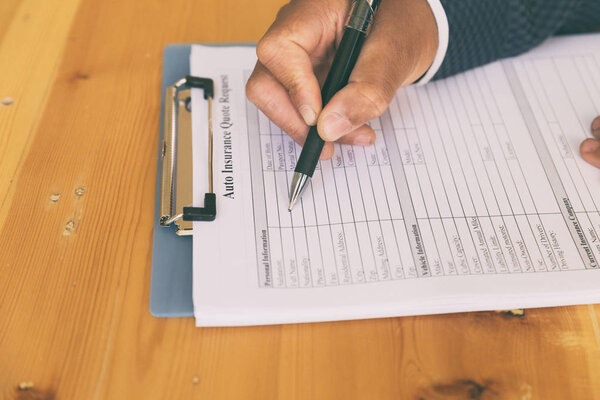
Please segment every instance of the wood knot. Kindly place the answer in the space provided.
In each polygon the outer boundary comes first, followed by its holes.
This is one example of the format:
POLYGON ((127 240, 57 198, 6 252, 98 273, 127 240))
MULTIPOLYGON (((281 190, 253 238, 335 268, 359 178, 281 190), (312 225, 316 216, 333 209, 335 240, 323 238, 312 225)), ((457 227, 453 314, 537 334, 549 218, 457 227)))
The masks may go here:
POLYGON ((525 310, 523 309, 513 309, 509 310, 500 310, 496 311, 496 313, 500 313, 504 315, 505 316, 509 317, 524 318, 525 316, 525 310))
POLYGON ((422 400, 461 400, 466 399, 473 400, 500 399, 499 393, 491 388, 494 384, 490 381, 486 381, 482 383, 471 379, 463 379, 445 384, 434 384, 427 388, 422 389, 417 399, 422 400))
POLYGON ((19 383, 16 388, 16 392, 14 396, 15 400, 55 400, 55 392, 52 390, 42 390, 35 388, 34 383, 29 381, 19 383))
POLYGON ((81 197, 85 194, 86 190, 84 186, 80 186, 75 189, 74 193, 77 197, 81 197))
POLYGON ((33 382, 29 381, 27 381, 19 383, 18 388, 20 390, 28 390, 33 388, 34 386, 33 382))
POLYGON ((80 72, 75 72, 66 76, 66 81, 71 84, 76 84, 82 81, 86 81, 86 80, 90 79, 90 75, 86 73, 80 72))
POLYGON ((68 220, 63 231, 62 235, 65 236, 69 236, 75 229, 75 223, 73 219, 69 219, 71 220, 68 220))

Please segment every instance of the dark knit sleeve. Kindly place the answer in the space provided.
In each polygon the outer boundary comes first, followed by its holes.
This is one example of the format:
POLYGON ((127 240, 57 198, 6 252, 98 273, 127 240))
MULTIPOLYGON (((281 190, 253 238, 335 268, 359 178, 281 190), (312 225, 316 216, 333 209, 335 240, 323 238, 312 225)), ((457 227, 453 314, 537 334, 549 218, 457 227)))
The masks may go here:
POLYGON ((569 33, 590 32, 600 27, 600 0, 441 0, 448 19, 449 29, 449 37, 448 48, 443 62, 433 79, 438 79, 506 57, 514 56, 533 48, 552 35, 569 33))

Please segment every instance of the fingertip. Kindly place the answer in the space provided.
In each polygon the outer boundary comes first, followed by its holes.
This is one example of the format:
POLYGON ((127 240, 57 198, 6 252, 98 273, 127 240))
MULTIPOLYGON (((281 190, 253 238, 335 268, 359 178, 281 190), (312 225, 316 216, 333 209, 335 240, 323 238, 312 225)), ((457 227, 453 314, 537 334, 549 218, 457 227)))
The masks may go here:
POLYGON ((369 146, 373 144, 374 142, 374 138, 373 138, 369 135, 364 134, 364 135, 357 136, 353 141, 354 146, 355 145, 364 146, 369 146))
POLYGON ((591 129, 593 136, 599 139, 600 139, 600 116, 594 119, 591 125, 591 129))
POLYGON ((345 116, 338 112, 326 112, 323 116, 319 118, 318 125, 318 134, 326 141, 335 141, 353 130, 353 127, 350 121, 345 116))
POLYGON ((316 77, 313 76, 303 80, 298 79, 297 83, 295 83, 296 89, 292 89, 289 87, 290 83, 284 85, 288 91, 288 93, 292 103, 294 104, 303 120, 308 126, 312 126, 316 125, 319 113, 321 112, 320 89, 316 81, 316 77))
POLYGON ((371 120, 381 115, 386 109, 393 96, 393 92, 382 83, 375 83, 364 81, 359 82, 352 82, 333 96, 329 103, 325 106, 319 117, 318 125, 320 134, 324 140, 335 141, 371 120))
POLYGON ((298 109, 299 112, 302 117, 307 125, 312 126, 316 124, 317 119, 317 115, 313 108, 310 105, 306 104, 302 104, 298 109))
POLYGON ((376 139, 376 135, 372 128, 369 125, 365 124, 363 125, 344 136, 337 140, 339 143, 346 144, 364 146, 368 146, 373 144, 376 139))
POLYGON ((323 148, 320 156, 320 160, 326 160, 330 159, 333 155, 334 151, 334 144, 330 142, 326 142, 323 148))
POLYGON ((599 148, 600 150, 600 141, 593 139, 586 139, 581 143, 580 147, 580 151, 582 154, 585 153, 591 153, 596 152, 599 148))
POLYGON ((591 138, 583 141, 580 146, 580 152, 583 159, 590 164, 600 169, 600 140, 591 139, 591 138))

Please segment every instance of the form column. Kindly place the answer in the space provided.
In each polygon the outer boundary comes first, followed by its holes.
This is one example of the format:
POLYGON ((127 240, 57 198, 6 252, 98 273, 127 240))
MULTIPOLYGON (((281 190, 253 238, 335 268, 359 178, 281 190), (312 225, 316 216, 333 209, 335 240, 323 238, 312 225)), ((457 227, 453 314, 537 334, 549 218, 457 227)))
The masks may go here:
MULTIPOLYGON (((394 134, 386 135, 380 116, 371 126, 376 131, 376 136, 374 148, 377 154, 377 159, 379 162, 379 172, 381 176, 382 184, 382 188, 375 191, 382 190, 381 195, 375 195, 378 199, 383 198, 388 208, 390 221, 385 221, 387 215, 385 205, 378 206, 379 214, 382 219, 381 225, 386 237, 386 245, 389 253, 392 275, 396 280, 404 277, 411 278, 417 277, 417 270, 408 239, 408 236, 400 202, 399 189, 395 182, 390 157, 391 143, 387 143, 394 134), (392 251, 398 252, 398 255, 392 255, 392 251), (394 240, 396 244, 394 247, 394 240)), ((396 103, 396 98, 391 101, 396 103)))
POLYGON ((345 231, 343 222, 342 215, 348 216, 350 211, 349 206, 349 198, 345 192, 340 193, 338 189, 337 176, 343 176, 338 169, 343 168, 343 161, 339 152, 339 148, 335 147, 333 159, 320 162, 321 168, 321 173, 323 178, 321 182, 323 194, 327 201, 327 213, 329 224, 329 230, 336 268, 335 276, 331 270, 328 275, 332 281, 336 283, 347 284, 352 283, 352 278, 347 248, 345 231))
POLYGON ((466 216, 472 216, 476 215, 472 200, 462 164, 465 158, 463 153, 464 149, 457 149, 454 137, 460 129, 447 95, 443 90, 440 83, 436 83, 425 86, 427 97, 431 104, 430 114, 434 117, 437 123, 432 130, 432 140, 437 142, 435 148, 439 155, 437 159, 441 170, 451 211, 452 218, 443 220, 446 233, 452 253, 456 262, 456 274, 470 274, 469 264, 480 266, 479 258, 473 244, 473 239, 466 221, 466 216))
POLYGON ((279 217, 279 225, 274 226, 279 228, 282 246, 281 247, 285 276, 286 287, 299 287, 299 280, 298 266, 292 226, 292 218, 287 208, 288 203, 287 198, 288 176, 286 164, 286 145, 285 136, 281 134, 280 129, 271 122, 267 120, 271 137, 274 165, 275 185, 274 189, 276 193, 277 208, 279 217))
POLYGON ((355 156, 353 147, 350 145, 336 145, 336 150, 334 153, 338 166, 340 157, 342 167, 336 168, 336 172, 337 190, 340 192, 341 198, 345 198, 347 193, 348 199, 349 212, 345 211, 346 214, 342 214, 342 219, 345 221, 344 228, 347 250, 350 260, 350 266, 353 282, 364 282, 366 279, 365 266, 368 255, 361 246, 362 243, 368 243, 369 239, 365 232, 366 222, 365 211, 359 182, 355 156))
MULTIPOLYGON (((310 210, 314 210, 312 203, 312 197, 306 197, 306 191, 299 203, 294 208, 292 212, 287 211, 291 221, 291 226, 292 242, 287 242, 292 244, 294 248, 296 265, 295 266, 299 287, 312 287, 312 272, 307 240, 307 232, 305 226, 305 207, 310 210)), ((296 165, 297 158, 296 154, 297 150, 297 145, 291 137, 280 131, 282 138, 286 172, 286 185, 280 188, 280 192, 288 198, 289 189, 293 176, 296 165)), ((286 210, 288 201, 284 201, 286 210)), ((314 215, 312 219, 314 222, 314 215)))
MULTIPOLYGON (((512 62, 501 62, 510 85, 520 109, 521 109, 539 158, 544 167, 556 205, 559 209, 563 220, 563 224, 557 224, 552 215, 547 216, 549 226, 557 236, 553 239, 552 235, 548 233, 543 224, 539 227, 541 235, 544 228, 542 241, 545 245, 547 254, 555 253, 553 248, 558 244, 564 246, 561 250, 566 250, 570 243, 574 243, 585 268, 598 268, 598 262, 572 206, 571 200, 567 194, 549 150, 542 134, 531 106, 528 101, 528 93, 530 102, 536 100, 531 97, 532 90, 525 91, 524 88, 529 82, 523 75, 519 76, 512 62), (572 237, 572 241, 559 241, 561 225, 566 226, 572 237)), ((554 254, 554 264, 561 265, 561 259, 556 260, 556 254, 554 254)))
POLYGON ((276 285, 280 285, 279 277, 274 278, 273 273, 273 254, 271 250, 273 244, 270 238, 274 236, 268 229, 268 220, 267 209, 268 197, 265 190, 265 177, 268 181, 268 168, 272 168, 272 160, 270 146, 270 140, 263 141, 263 136, 269 136, 261 134, 258 119, 258 110, 250 102, 246 101, 246 114, 248 130, 248 140, 250 156, 253 204, 254 204, 254 230, 256 243, 256 247, 258 275, 258 282, 260 287, 272 287, 276 285))
MULTIPOLYGON (((336 204, 338 199, 328 197, 328 193, 325 189, 326 185, 329 186, 335 183, 329 179, 326 179, 323 170, 323 164, 330 165, 329 162, 319 162, 312 179, 310 183, 310 191, 312 196, 316 221, 316 238, 320 252, 320 255, 324 285, 330 286, 339 284, 339 279, 335 254, 335 249, 333 243, 332 218, 329 211, 329 203, 336 204)), ((313 255, 314 245, 314 233, 309 233, 308 235, 311 252, 311 264, 314 264, 316 255, 313 255)), ((314 284, 318 287, 321 283, 318 278, 314 284)), ((336 214, 333 218, 337 217, 336 222, 339 223, 339 215, 336 214)), ((336 208, 339 214, 339 207, 336 208)))
POLYGON ((370 188, 375 202, 374 206, 378 221, 376 226, 374 222, 370 222, 374 231, 379 233, 375 235, 373 245, 379 261, 378 266, 379 279, 383 280, 394 279, 400 279, 404 277, 403 263, 400 255, 399 242, 392 219, 396 218, 399 224, 403 223, 400 208, 394 186, 388 194, 384 182, 384 170, 390 172, 389 158, 385 144, 379 118, 370 122, 370 126, 374 129, 376 136, 375 145, 362 148, 364 153, 371 184, 370 188))
POLYGON ((390 276, 388 263, 387 250, 384 242, 374 190, 375 188, 370 168, 377 165, 377 160, 372 148, 374 146, 370 146, 371 151, 368 157, 365 147, 359 146, 354 146, 354 152, 356 160, 356 168, 358 175, 360 191, 366 219, 364 223, 357 223, 357 227, 361 243, 361 251, 364 261, 363 265, 365 272, 365 277, 367 281, 387 280, 390 276))
MULTIPOLYGON (((388 154, 395 185, 395 194, 397 195, 404 221, 404 227, 396 225, 396 232, 399 236, 403 236, 401 232, 405 232, 410 248, 410 252, 413 256, 412 264, 408 259, 405 264, 408 268, 406 271, 406 277, 424 277, 431 276, 431 272, 422 238, 421 232, 417 220, 417 216, 413 202, 417 203, 417 199, 420 193, 412 193, 409 188, 403 161, 407 162, 407 164, 412 162, 412 151, 405 145, 401 151, 397 139, 402 137, 401 133, 396 133, 393 125, 389 110, 380 117, 385 142, 389 150, 388 154), (414 269, 409 267, 414 265, 414 269)), ((393 197, 394 192, 388 191, 388 196, 393 197)), ((400 243, 404 238, 399 238, 400 243)))

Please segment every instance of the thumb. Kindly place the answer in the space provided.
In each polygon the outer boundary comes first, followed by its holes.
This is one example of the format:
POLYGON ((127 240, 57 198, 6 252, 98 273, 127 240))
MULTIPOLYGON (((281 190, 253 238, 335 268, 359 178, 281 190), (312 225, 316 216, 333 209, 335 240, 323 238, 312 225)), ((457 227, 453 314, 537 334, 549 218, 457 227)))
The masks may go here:
POLYGON ((414 81, 425 72, 432 62, 437 50, 437 26, 433 14, 426 1, 418 0, 403 0, 399 1, 382 2, 371 33, 365 43, 346 87, 336 93, 320 114, 318 121, 318 132, 325 141, 334 141, 382 114, 386 109, 398 88, 414 81))

